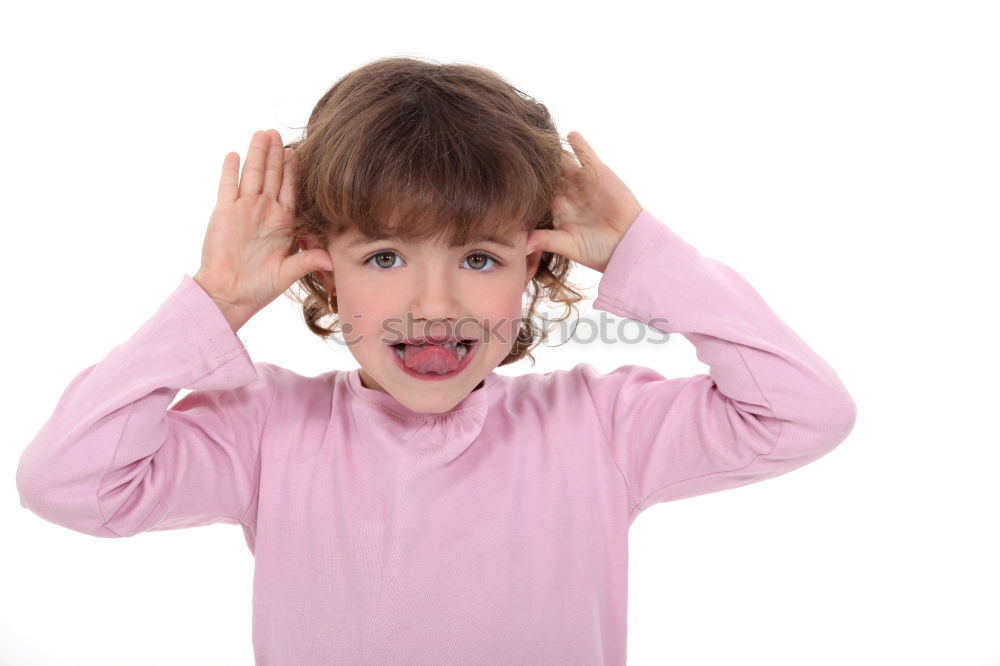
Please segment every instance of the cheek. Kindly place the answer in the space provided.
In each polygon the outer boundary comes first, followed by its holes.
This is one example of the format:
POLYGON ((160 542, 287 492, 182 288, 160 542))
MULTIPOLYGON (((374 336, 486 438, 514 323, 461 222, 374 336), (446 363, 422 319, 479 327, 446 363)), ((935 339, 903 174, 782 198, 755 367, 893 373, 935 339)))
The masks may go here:
POLYGON ((351 314, 364 312, 367 318, 369 312, 376 313, 383 307, 384 294, 370 284, 365 282, 350 274, 345 274, 336 280, 338 304, 342 310, 351 314))
POLYGON ((497 294, 487 311, 483 313, 483 319, 490 321, 491 337, 491 342, 509 348, 513 346, 522 325, 523 310, 522 294, 518 292, 514 293, 508 291, 503 294, 497 294))
POLYGON ((511 313, 519 313, 522 306, 522 302, 525 296, 526 291, 521 283, 516 280, 505 281, 505 282, 492 291, 492 303, 496 303, 496 309, 501 309, 506 312, 511 313))
POLYGON ((358 345, 365 346, 379 342, 385 334, 382 328, 382 321, 390 316, 382 310, 377 293, 370 293, 362 287, 345 282, 338 283, 337 301, 340 319, 343 323, 343 338, 351 345, 358 345))

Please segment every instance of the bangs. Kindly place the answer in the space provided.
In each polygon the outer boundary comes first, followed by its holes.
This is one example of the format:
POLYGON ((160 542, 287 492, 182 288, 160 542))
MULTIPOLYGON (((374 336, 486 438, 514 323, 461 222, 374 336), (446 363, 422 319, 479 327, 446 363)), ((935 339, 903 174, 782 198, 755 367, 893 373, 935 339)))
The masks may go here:
POLYGON ((332 236, 353 229, 369 239, 392 236, 411 241, 437 241, 456 248, 492 237, 510 243, 518 232, 551 227, 551 202, 561 184, 560 158, 564 148, 542 105, 516 95, 492 81, 470 95, 467 89, 477 70, 455 72, 456 81, 449 80, 447 69, 426 74, 341 82, 355 86, 354 93, 311 119, 308 136, 297 146, 298 157, 308 165, 308 177, 299 201, 311 202, 310 218, 324 220, 332 236))
POLYGON ((486 198, 490 193, 456 187, 457 192, 441 197, 430 193, 425 189, 394 191, 375 197, 370 215, 361 216, 357 210, 352 217, 355 229, 367 238, 397 237, 407 241, 432 241, 454 248, 463 247, 484 240, 489 240, 513 246, 518 231, 528 231, 536 226, 531 210, 507 207, 504 201, 496 202, 486 198))

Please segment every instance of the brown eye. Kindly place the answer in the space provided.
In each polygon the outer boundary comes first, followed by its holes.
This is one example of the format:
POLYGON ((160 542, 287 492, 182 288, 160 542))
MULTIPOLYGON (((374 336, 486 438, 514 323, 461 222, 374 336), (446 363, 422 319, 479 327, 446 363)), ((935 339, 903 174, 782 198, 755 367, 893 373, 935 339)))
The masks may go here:
POLYGON ((380 268, 390 268, 394 262, 390 260, 387 266, 382 260, 385 259, 395 257, 397 256, 395 252, 388 251, 380 252, 373 255, 365 262, 370 264, 372 260, 375 260, 376 265, 380 268))
POLYGON ((483 271, 484 265, 480 262, 489 262, 500 263, 489 255, 484 253, 476 253, 468 255, 467 259, 469 262, 471 267, 476 271, 483 271))

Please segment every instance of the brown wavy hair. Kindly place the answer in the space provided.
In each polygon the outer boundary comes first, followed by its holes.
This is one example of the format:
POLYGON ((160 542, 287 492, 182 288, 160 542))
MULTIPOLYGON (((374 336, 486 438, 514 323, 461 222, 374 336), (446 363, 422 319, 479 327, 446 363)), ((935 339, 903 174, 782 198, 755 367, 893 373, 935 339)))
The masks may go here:
MULTIPOLYGON (((490 70, 468 64, 445 64, 406 57, 378 58, 342 77, 315 104, 301 138, 286 145, 294 153, 298 175, 292 254, 301 250, 299 241, 312 236, 325 248, 331 239, 352 228, 370 238, 397 235, 407 240, 442 239, 456 247, 485 236, 511 237, 515 230, 552 229, 551 201, 566 189, 559 162, 566 150, 546 107, 490 70)), ((564 315, 551 321, 565 321, 584 297, 567 278, 575 262, 557 254, 544 251, 535 274, 525 291, 528 300, 512 350, 499 365, 506 365, 527 356, 535 364, 530 351, 546 338, 547 331, 535 324, 536 307, 543 300, 564 305, 564 315)), ((290 295, 301 306, 305 324, 322 339, 340 330, 335 294, 330 294, 312 272, 297 282, 303 293, 290 295), (334 318, 328 327, 320 323, 327 316, 334 318)))

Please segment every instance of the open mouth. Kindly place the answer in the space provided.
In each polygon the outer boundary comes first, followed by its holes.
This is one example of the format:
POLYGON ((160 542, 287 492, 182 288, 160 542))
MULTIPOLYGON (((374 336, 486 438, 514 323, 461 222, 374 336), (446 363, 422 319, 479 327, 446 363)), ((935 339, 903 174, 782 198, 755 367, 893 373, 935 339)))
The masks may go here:
POLYGON ((407 365, 406 356, 406 343, 386 345, 395 363, 402 371, 410 376, 423 380, 444 380, 458 375, 467 367, 476 353, 481 343, 477 340, 464 340, 446 345, 422 345, 425 354, 429 356, 438 355, 437 359, 424 359, 424 365, 428 366, 428 371, 422 372, 415 368, 407 365), (443 355, 450 355, 447 359, 443 355))

